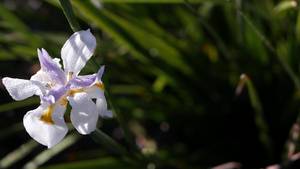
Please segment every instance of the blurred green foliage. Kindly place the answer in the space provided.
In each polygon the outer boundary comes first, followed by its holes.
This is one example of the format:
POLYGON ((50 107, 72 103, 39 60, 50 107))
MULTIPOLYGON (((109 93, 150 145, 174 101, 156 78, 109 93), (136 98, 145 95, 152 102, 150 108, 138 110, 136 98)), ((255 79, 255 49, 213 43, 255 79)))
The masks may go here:
MULTIPOLYGON (((71 130, 66 139, 54 148, 49 150, 33 141, 21 125, 23 115, 38 106, 39 98, 33 98, 19 102, 14 102, 0 83, 0 168, 145 168, 149 169, 160 168, 207 168, 231 161, 239 161, 244 168, 263 167, 287 160, 291 144, 296 144, 296 148, 291 154, 299 152, 298 137, 294 138, 294 143, 290 139, 290 131, 298 116, 300 103, 299 86, 300 13, 297 1, 261 0, 143 0, 72 0, 73 7, 82 29, 90 29, 97 39, 98 44, 94 55, 98 64, 106 66, 105 75, 112 95, 107 100, 112 99, 118 112, 123 116, 135 142, 142 153, 132 152, 132 146, 125 139, 117 119, 100 119, 99 128, 118 143, 127 149, 129 154, 118 153, 100 143, 93 141, 98 137, 81 136, 71 130)), ((36 48, 44 48, 54 57, 60 57, 60 48, 73 32, 57 0, 1 0, 0 5, 0 78, 11 77, 27 79, 39 69, 36 48)), ((94 72, 90 61, 81 74, 94 72)))

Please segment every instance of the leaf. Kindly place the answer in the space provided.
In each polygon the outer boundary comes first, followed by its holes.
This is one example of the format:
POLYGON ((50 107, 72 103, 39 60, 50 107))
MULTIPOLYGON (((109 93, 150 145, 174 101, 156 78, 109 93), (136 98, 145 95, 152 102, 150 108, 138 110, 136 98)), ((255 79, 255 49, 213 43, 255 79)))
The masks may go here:
POLYGON ((38 97, 31 97, 33 98, 29 98, 25 100, 20 101, 16 101, 0 105, 0 113, 3 112, 10 110, 11 110, 23 107, 32 105, 37 104, 39 104, 40 100, 38 97))
POLYGON ((254 86, 252 82, 248 76, 244 74, 243 73, 240 77, 240 82, 236 91, 236 95, 239 95, 245 84, 247 86, 248 90, 249 97, 251 104, 252 107, 254 111, 254 118, 256 125, 259 130, 259 138, 261 142, 264 147, 267 154, 270 160, 274 158, 273 146, 273 142, 271 137, 270 134, 268 124, 265 119, 265 118, 262 105, 260 99, 254 86))

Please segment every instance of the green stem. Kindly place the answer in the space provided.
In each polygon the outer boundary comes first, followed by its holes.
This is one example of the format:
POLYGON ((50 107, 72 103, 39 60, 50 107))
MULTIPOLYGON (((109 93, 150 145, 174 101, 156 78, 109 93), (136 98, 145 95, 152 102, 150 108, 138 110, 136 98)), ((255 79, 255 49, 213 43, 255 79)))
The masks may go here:
MULTIPOLYGON (((105 88, 105 94, 108 99, 110 97, 109 102, 116 117, 124 134, 125 139, 136 152, 140 152, 139 148, 138 148, 133 139, 122 115, 118 110, 115 103, 114 102, 108 86, 107 78, 105 74, 104 74, 102 78, 103 83, 105 88)), ((70 25, 74 32, 80 31, 80 27, 76 19, 70 0, 60 0, 61 5, 64 12, 68 20, 70 25)), ((102 143, 103 142, 107 142, 108 135, 102 135, 105 133, 95 131, 92 135, 102 143), (100 140, 103 139, 105 140, 100 140)), ((90 62, 92 66, 92 67, 96 72, 100 69, 100 65, 96 61, 95 57, 91 57, 90 62)), ((111 145, 115 145, 117 144, 109 143, 111 145)), ((118 149, 120 148, 115 148, 118 149)))
MULTIPOLYGON (((103 73, 102 80, 105 90, 105 94, 107 98, 111 98, 109 100, 109 105, 110 103, 113 112, 117 119, 119 123, 123 133, 126 140, 134 150, 134 151, 139 152, 140 152, 139 148, 138 148, 133 139, 129 129, 125 122, 124 118, 120 112, 117 108, 113 98, 111 94, 110 90, 107 84, 108 84, 108 80, 106 75, 104 74, 103 73)), ((99 65, 94 57, 93 56, 90 60, 92 67, 95 71, 99 70, 100 66, 99 65)))
POLYGON ((73 31, 76 32, 81 30, 74 13, 70 0, 60 0, 60 3, 62 7, 64 13, 73 31))
POLYGON ((111 151, 117 154, 122 155, 126 155, 127 153, 125 149, 114 140, 110 137, 101 131, 102 130, 97 129, 91 133, 91 136, 97 141, 98 141, 104 146, 111 151))
POLYGON ((277 53, 275 47, 272 46, 270 42, 259 30, 247 16, 242 12, 240 8, 238 8, 235 4, 235 7, 238 12, 250 26, 259 37, 264 44, 274 55, 278 62, 290 77, 294 84, 298 92, 299 90, 300 92, 300 83, 299 79, 292 69, 287 65, 277 53))
POLYGON ((230 64, 230 67, 235 71, 236 71, 238 67, 231 53, 228 49, 227 47, 214 28, 200 16, 199 15, 196 10, 192 7, 188 0, 184 0, 184 2, 187 7, 193 14, 198 20, 201 25, 207 30, 212 37, 216 44, 219 50, 223 53, 225 58, 227 59, 230 64))

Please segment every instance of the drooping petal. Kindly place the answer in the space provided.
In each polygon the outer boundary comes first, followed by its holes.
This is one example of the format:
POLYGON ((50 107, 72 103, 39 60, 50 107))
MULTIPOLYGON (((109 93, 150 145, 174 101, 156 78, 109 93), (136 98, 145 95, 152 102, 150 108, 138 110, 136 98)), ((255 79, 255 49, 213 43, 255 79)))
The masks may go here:
POLYGON ((67 95, 68 90, 63 86, 55 86, 57 87, 53 87, 47 95, 48 96, 42 97, 41 96, 41 100, 44 102, 48 102, 52 104, 53 104, 59 101, 61 97, 65 95, 66 93, 67 95))
POLYGON ((102 117, 107 117, 112 118, 113 116, 113 115, 112 111, 107 110, 107 102, 103 91, 101 87, 95 85, 89 88, 84 89, 84 92, 88 94, 90 98, 96 98, 96 105, 98 114, 102 117))
POLYGON ((106 66, 102 66, 98 72, 97 74, 83 76, 79 76, 75 77, 69 81, 66 87, 72 90, 83 88, 87 88, 92 86, 100 80, 103 74, 105 67, 106 66))
POLYGON ((80 31, 73 34, 66 42, 62 48, 61 52, 61 56, 63 60, 64 69, 67 75, 72 74, 75 76, 79 75, 78 74, 85 65, 86 63, 90 58, 93 54, 96 47, 96 40, 94 36, 92 34, 89 29, 85 31, 80 31))
POLYGON ((68 97, 69 102, 72 107, 70 118, 72 123, 79 133, 83 134, 84 135, 89 134, 96 129, 96 125, 98 120, 98 115, 96 106, 94 102, 90 99, 86 93, 82 92, 78 93, 74 93, 74 97, 68 97))
POLYGON ((50 105, 49 103, 45 102, 40 105, 37 109, 27 112, 23 119, 23 123, 26 130, 31 137, 41 144, 45 145, 49 148, 51 148, 57 144, 64 138, 68 131, 68 129, 63 117, 64 114, 66 109, 66 106, 62 106, 61 104, 50 105), (45 120, 41 120, 41 117, 44 115, 48 116, 48 120, 52 121, 53 122, 48 122, 45 120))
POLYGON ((97 99, 96 101, 96 105, 99 112, 99 115, 102 117, 107 117, 112 118, 113 116, 113 112, 109 110, 107 110, 107 103, 105 98, 103 99, 97 99))
POLYGON ((17 101, 25 99, 34 95, 35 94, 40 95, 45 94, 48 89, 43 83, 36 81, 26 80, 6 77, 2 79, 2 81, 4 85, 13 99, 17 100, 17 101))
POLYGON ((52 81, 56 84, 65 85, 67 80, 66 81, 66 76, 64 72, 59 66, 57 63, 57 61, 52 59, 49 55, 46 50, 42 49, 42 53, 38 48, 38 55, 42 70, 47 73, 47 74, 51 80, 52 81))

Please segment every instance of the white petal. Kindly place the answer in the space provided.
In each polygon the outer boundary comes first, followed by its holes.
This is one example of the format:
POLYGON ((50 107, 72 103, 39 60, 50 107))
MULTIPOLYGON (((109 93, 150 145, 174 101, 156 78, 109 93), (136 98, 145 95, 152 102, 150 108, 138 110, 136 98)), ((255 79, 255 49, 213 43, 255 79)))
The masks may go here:
POLYGON ((96 47, 96 40, 95 38, 91 33, 89 29, 85 31, 80 31, 73 34, 66 42, 62 48, 61 52, 61 56, 63 60, 64 68, 66 74, 69 75, 70 72, 73 72, 74 77, 75 76, 79 75, 78 74, 85 65, 86 63, 90 58, 93 54, 96 47))
POLYGON ((80 93, 76 93, 75 92, 74 97, 68 97, 69 102, 72 107, 70 118, 72 123, 79 133, 83 134, 84 135, 89 134, 96 129, 97 122, 98 120, 98 116, 97 109, 95 104, 89 97, 86 93, 82 92, 80 93))
POLYGON ((94 85, 94 86, 88 88, 84 88, 84 92, 88 94, 90 98, 103 98, 104 96, 103 90, 101 88, 94 85))
POLYGON ((102 117, 108 117, 112 118, 113 116, 113 115, 112 111, 107 110, 107 102, 104 94, 102 89, 101 88, 96 86, 92 86, 92 87, 84 89, 84 93, 85 91, 89 96, 91 98, 96 98, 96 105, 98 110, 98 114, 102 117))
POLYGON ((36 81, 27 80, 12 78, 6 77, 2 79, 2 81, 12 98, 18 101, 21 100, 25 99, 34 95, 34 94, 41 95, 41 94, 46 92, 47 88, 43 83, 36 81))
POLYGON ((112 118, 113 116, 113 112, 108 110, 107 109, 107 103, 105 98, 103 99, 97 99, 96 101, 96 105, 100 116, 103 117, 107 117, 112 118))
POLYGON ((30 80, 33 80, 43 82, 47 82, 51 83, 51 81, 49 77, 46 72, 42 71, 44 70, 39 70, 36 74, 31 77, 30 80))
POLYGON ((54 63, 60 68, 61 68, 60 59, 58 58, 53 58, 54 63))
POLYGON ((66 106, 61 106, 63 105, 57 104, 53 105, 51 114, 53 123, 55 124, 49 124, 40 120, 42 115, 50 108, 50 104, 46 102, 45 102, 36 109, 31 111, 30 111, 24 116, 23 121, 24 126, 29 135, 38 142, 48 147, 49 148, 51 148, 57 144, 64 138, 68 131, 68 129, 63 117, 64 114, 66 109, 66 106))

